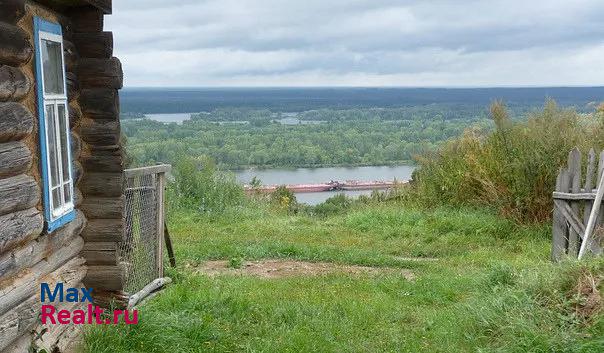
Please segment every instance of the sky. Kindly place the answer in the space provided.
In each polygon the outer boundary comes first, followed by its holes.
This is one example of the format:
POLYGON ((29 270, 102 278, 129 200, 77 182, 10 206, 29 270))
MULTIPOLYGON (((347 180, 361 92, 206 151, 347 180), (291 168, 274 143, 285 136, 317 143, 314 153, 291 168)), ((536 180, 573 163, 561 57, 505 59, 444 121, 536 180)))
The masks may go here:
POLYGON ((115 55, 122 61, 126 87, 282 86, 360 86, 449 87, 550 86, 604 86, 604 1, 600 0, 255 0, 115 0, 112 15, 105 18, 106 30, 114 31, 115 55))

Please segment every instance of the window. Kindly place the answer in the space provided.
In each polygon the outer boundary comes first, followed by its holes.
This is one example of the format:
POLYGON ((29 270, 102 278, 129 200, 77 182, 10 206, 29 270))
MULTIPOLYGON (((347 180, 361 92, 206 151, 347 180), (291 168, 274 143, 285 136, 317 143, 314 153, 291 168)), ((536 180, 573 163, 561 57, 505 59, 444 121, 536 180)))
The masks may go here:
POLYGON ((41 153, 40 160, 43 183, 44 205, 47 228, 49 233, 74 219, 73 183, 71 163, 71 157, 65 74, 63 59, 63 43, 61 26, 36 17, 34 21, 36 52, 36 69, 38 104, 40 148, 41 153))

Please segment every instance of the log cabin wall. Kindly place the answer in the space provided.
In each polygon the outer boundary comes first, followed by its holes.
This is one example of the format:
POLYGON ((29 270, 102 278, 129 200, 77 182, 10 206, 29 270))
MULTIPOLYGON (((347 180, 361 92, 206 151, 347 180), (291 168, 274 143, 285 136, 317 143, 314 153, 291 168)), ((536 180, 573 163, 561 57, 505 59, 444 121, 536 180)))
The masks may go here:
MULTIPOLYGON (((96 302, 104 304, 121 293, 122 281, 115 251, 102 250, 116 248, 108 245, 119 241, 122 233, 122 149, 119 143, 120 136, 118 90, 122 85, 121 65, 112 55, 112 33, 103 32, 103 10, 80 2, 77 8, 53 7, 51 1, 38 2, 19 0, 0 0, 0 352, 25 352, 31 347, 33 338, 39 336, 34 344, 50 351, 63 351, 79 333, 74 326, 50 325, 44 335, 40 320, 40 283, 63 283, 67 287, 92 287, 96 302), (76 208, 76 219, 50 234, 44 230, 44 216, 41 179, 33 34, 33 16, 61 24, 64 32, 64 52, 67 79, 76 208)), ((74 309, 74 304, 65 303, 63 308, 74 309)))

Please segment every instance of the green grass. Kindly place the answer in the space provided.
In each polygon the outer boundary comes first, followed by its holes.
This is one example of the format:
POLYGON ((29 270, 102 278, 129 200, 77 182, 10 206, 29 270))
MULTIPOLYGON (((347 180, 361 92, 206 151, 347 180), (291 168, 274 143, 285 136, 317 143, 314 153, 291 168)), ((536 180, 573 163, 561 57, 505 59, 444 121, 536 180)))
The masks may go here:
POLYGON ((604 350, 604 318, 600 315, 587 321, 576 315, 575 308, 579 299, 569 295, 583 272, 604 273, 604 261, 553 265, 549 261, 549 226, 521 226, 484 211, 439 208, 431 211, 409 208, 399 204, 356 206, 347 213, 328 217, 315 217, 274 212, 260 206, 229 211, 219 216, 204 216, 194 212, 173 213, 169 220, 179 267, 169 271, 175 283, 141 308, 139 325, 96 327, 86 333, 87 352, 563 352, 600 352, 604 350), (233 268, 239 266, 241 260, 281 258, 412 269, 417 279, 410 281, 390 271, 379 274, 330 274, 316 277, 304 276, 274 279, 224 275, 212 277, 194 273, 195 266, 211 259, 229 260, 233 268), (400 257, 436 257, 438 261, 407 261, 400 257))

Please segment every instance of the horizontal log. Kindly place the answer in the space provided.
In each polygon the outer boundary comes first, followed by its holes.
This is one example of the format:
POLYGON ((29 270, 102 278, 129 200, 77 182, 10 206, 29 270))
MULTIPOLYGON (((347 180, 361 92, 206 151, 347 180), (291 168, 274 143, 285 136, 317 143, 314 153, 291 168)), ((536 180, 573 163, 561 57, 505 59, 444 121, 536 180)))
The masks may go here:
POLYGON ((34 117, 28 109, 19 103, 11 102, 4 103, 0 103, 0 142, 12 141, 21 139, 27 136, 32 132, 34 124, 34 117))
POLYGON ((0 177, 4 178, 21 174, 27 172, 30 168, 32 164, 32 154, 28 147, 25 143, 18 141, 10 142, 0 143, 0 177))
POLYGON ((16 246, 22 243, 39 236, 43 229, 44 220, 41 212, 34 208, 31 208, 26 210, 8 214, 0 217, 0 240, 0 253, 7 251, 16 246))
POLYGON ((123 289, 123 277, 122 268, 115 266, 88 266, 88 272, 83 282, 85 286, 101 291, 115 291, 123 289))
POLYGON ((29 61, 33 54, 33 47, 29 41, 27 33, 18 26, 12 25, 6 23, 0 22, 0 64, 15 66, 21 66, 29 61))
POLYGON ((80 207, 88 219, 120 219, 123 217, 124 201, 123 197, 114 198, 102 197, 86 197, 80 207))
POLYGON ((0 101, 18 101, 24 98, 28 94, 31 87, 31 80, 18 68, 6 65, 0 65, 0 101))
POLYGON ((92 155, 105 156, 119 156, 123 157, 124 156, 124 152, 121 144, 115 144, 113 145, 90 145, 89 148, 90 150, 92 155))
POLYGON ((92 120, 88 119, 88 120, 83 121, 80 127, 80 135, 84 141, 91 145, 110 146, 119 144, 121 136, 120 122, 112 120, 92 120))
MULTIPOLYGON (((7 348, 9 344, 21 336, 27 333, 39 322, 39 317, 41 308, 39 292, 26 299, 0 318, 0 350, 7 348)), ((53 288, 59 282, 63 283, 64 287, 68 288, 72 287, 77 288, 85 276, 86 272, 86 268, 83 264, 82 259, 74 259, 63 266, 46 278, 47 283, 53 288)), ((62 329, 62 325, 54 325, 54 329, 62 329)), ((43 339, 48 339, 45 335, 43 339)), ((19 352, 25 352, 26 350, 19 352)))
POLYGON ((75 44, 72 42, 64 39, 63 44, 64 54, 65 68, 67 72, 73 72, 77 69, 77 65, 79 60, 79 56, 78 51, 75 44))
POLYGON ((73 39, 75 44, 81 57, 86 58, 111 58, 113 54, 113 32, 89 32, 87 33, 75 33, 73 39))
POLYGON ((12 24, 16 24, 26 13, 25 4, 25 0, 0 0, 0 7, 3 11, 0 11, 0 22, 4 22, 12 24))
POLYGON ((29 272, 22 276, 10 279, 2 283, 0 290, 0 315, 4 315, 8 311, 40 290, 40 284, 56 277, 62 278, 65 274, 61 269, 65 264, 78 264, 70 272, 79 272, 84 266, 84 259, 77 257, 83 246, 83 239, 77 236, 71 243, 52 254, 32 267, 29 272), (54 271, 63 273, 56 274, 52 274, 56 272, 54 271))
POLYGON ((73 241, 82 231, 86 223, 86 220, 82 212, 77 212, 76 217, 73 221, 62 227, 51 234, 45 234, 40 237, 10 251, 4 253, 0 255, 0 278, 8 278, 13 276, 21 271, 28 269, 73 241))
POLYGON ((122 66, 118 58, 113 57, 108 59, 100 58, 82 58, 79 63, 78 68, 78 75, 80 78, 81 86, 84 88, 96 88, 94 87, 120 89, 123 85, 123 75, 122 66))
POLYGON ((94 196, 115 197, 123 195, 123 174, 119 172, 115 173, 107 173, 89 172, 84 175, 79 186, 83 193, 89 196, 94 196))
POLYGON ((72 22, 72 26, 74 34, 82 32, 101 32, 103 29, 103 18, 104 20, 103 12, 95 8, 89 7, 77 7, 72 9, 67 13, 72 22))
POLYGON ((25 175, 16 176, 4 179, 0 179, 0 215, 6 215, 6 214, 31 208, 37 205, 40 200, 40 189, 37 182, 33 177, 25 175))
MULTIPOLYGON (((86 260, 87 265, 91 266, 94 265, 98 265, 117 266, 118 260, 118 254, 116 249, 111 250, 107 249, 97 249, 93 250, 83 250, 82 255, 86 260)), ((88 243, 92 245, 99 243, 88 243)), ((114 242, 110 244, 115 244, 114 242)))
POLYGON ((124 224, 123 219, 119 218, 120 219, 90 219, 87 225, 82 232, 82 236, 86 242, 118 242, 122 241, 124 224))
POLYGON ((80 85, 78 79, 78 78, 75 73, 71 72, 67 72, 66 75, 66 81, 67 89, 68 101, 72 101, 76 100, 79 96, 80 92, 80 85))
POLYGON ((68 111, 69 116, 70 128, 74 128, 79 121, 81 120, 82 116, 82 112, 80 108, 77 104, 69 104, 68 111))
POLYGON ((79 100, 82 110, 89 119, 98 119, 119 121, 119 95, 117 90, 105 88, 87 88, 81 90, 79 100))
POLYGON ((167 277, 161 277, 163 278, 158 278, 154 280, 138 292, 130 296, 128 306, 129 310, 133 308, 140 303, 146 298, 150 296, 153 293, 157 293, 158 290, 172 282, 171 278, 167 277))
POLYGON ((595 198, 595 193, 575 193, 557 192, 553 192, 553 197, 554 199, 567 200, 574 200, 578 201, 583 200, 594 200, 595 198))
POLYGON ((123 158, 120 156, 103 156, 93 155, 91 156, 82 157, 82 164, 84 168, 87 172, 122 172, 124 168, 123 167, 123 158))

